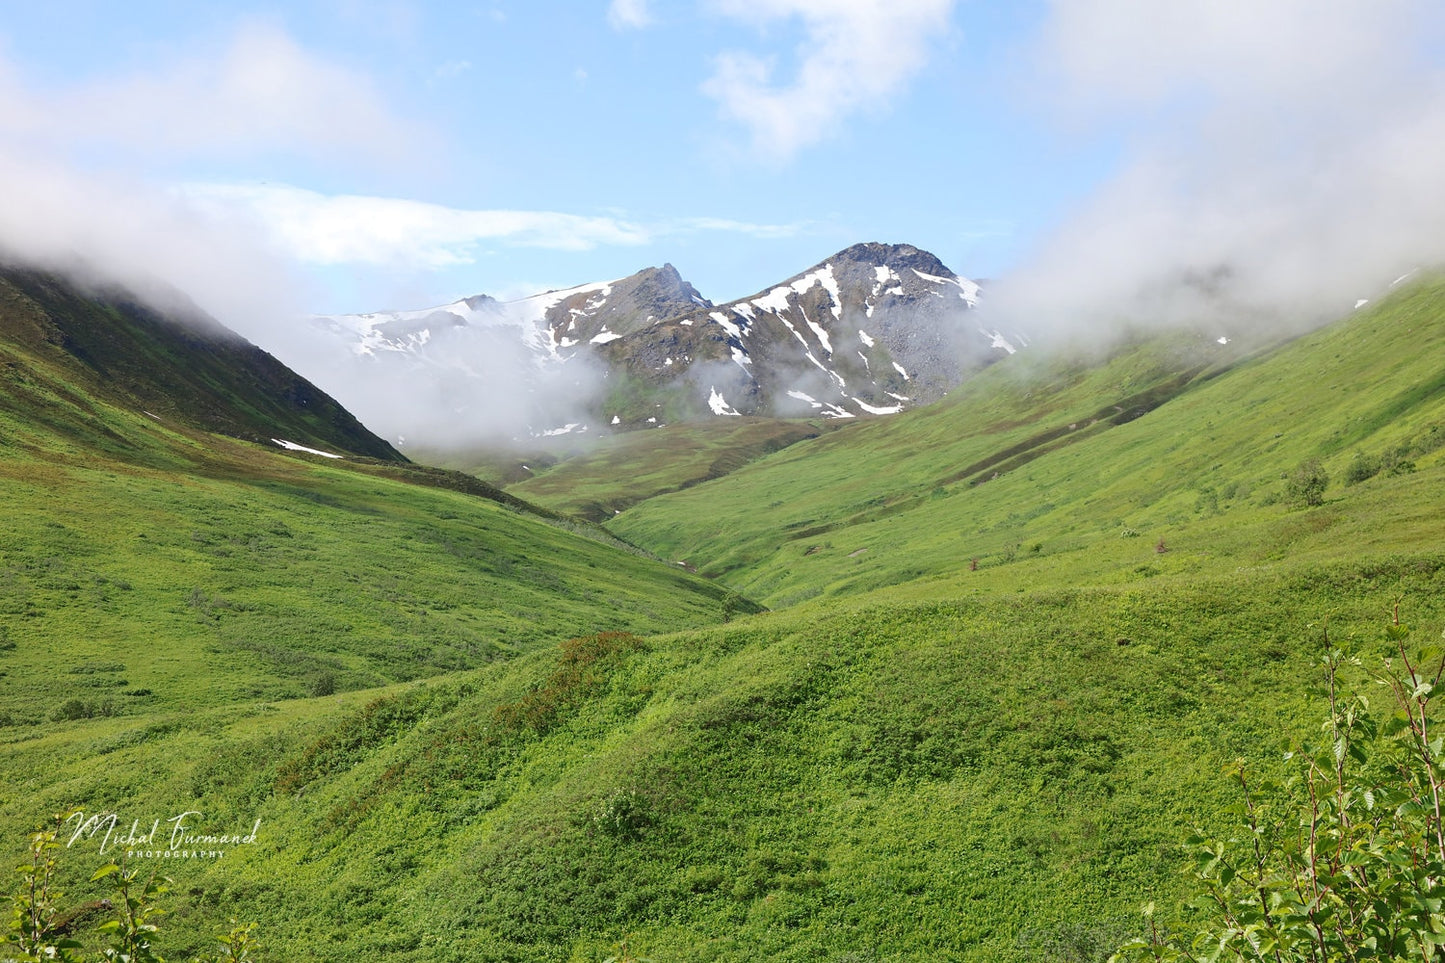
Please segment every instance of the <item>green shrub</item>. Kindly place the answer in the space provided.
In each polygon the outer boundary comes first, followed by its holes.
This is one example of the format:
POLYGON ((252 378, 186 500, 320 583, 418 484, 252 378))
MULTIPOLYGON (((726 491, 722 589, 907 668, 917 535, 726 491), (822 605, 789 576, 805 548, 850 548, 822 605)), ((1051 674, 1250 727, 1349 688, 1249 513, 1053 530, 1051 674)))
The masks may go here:
POLYGON ((1242 796, 1241 823, 1228 840, 1193 837, 1187 843, 1203 893, 1196 905, 1203 914, 1192 935, 1173 931, 1158 920, 1152 903, 1144 909, 1147 934, 1125 944, 1111 961, 1237 960, 1282 963, 1370 960, 1439 960, 1445 951, 1445 745, 1435 733, 1429 701, 1445 675, 1445 652, 1435 646, 1408 653, 1404 643, 1410 630, 1395 619, 1385 634, 1395 653, 1373 677, 1388 693, 1394 714, 1381 720, 1364 694, 1349 692, 1341 682, 1341 671, 1361 664, 1337 647, 1324 656, 1327 702, 1324 744, 1288 757, 1303 764, 1297 776, 1283 787, 1255 780, 1241 765, 1232 772, 1242 796))
MULTIPOLYGON (((110 898, 95 900, 74 911, 63 913, 58 910, 64 895, 57 887, 58 853, 67 848, 59 841, 67 826, 80 812, 73 810, 55 814, 47 824, 30 836, 26 862, 16 868, 22 879, 8 901, 12 907, 10 920, 0 938, 0 957, 7 963, 124 963, 166 963, 151 943, 159 928, 156 920, 166 912, 157 905, 157 898, 169 890, 171 879, 153 874, 143 877, 140 871, 109 863, 90 876, 90 882, 108 881, 110 898), (98 920, 93 931, 107 942, 95 958, 81 954, 82 945, 72 934, 80 921, 98 920)), ((191 963, 252 963, 256 942, 250 933, 256 924, 241 925, 233 918, 230 932, 216 936, 223 949, 219 955, 192 958, 191 963)))
POLYGON ((616 839, 633 839, 640 835, 653 821, 645 798, 634 789, 618 789, 600 803, 590 820, 591 826, 603 835, 616 839))
POLYGON ((72 698, 60 704, 51 715, 51 721, 74 721, 99 717, 107 717, 115 714, 115 708, 114 703, 108 700, 98 703, 72 698))
POLYGON ((1344 482, 1347 486, 1357 484, 1372 478, 1380 472, 1381 468, 1380 458, 1362 453, 1356 453, 1345 473, 1344 482))
POLYGON ((1310 459, 1298 466, 1288 477, 1286 483, 1286 500, 1294 505, 1315 506, 1322 504, 1329 481, 1329 477, 1318 459, 1310 459))

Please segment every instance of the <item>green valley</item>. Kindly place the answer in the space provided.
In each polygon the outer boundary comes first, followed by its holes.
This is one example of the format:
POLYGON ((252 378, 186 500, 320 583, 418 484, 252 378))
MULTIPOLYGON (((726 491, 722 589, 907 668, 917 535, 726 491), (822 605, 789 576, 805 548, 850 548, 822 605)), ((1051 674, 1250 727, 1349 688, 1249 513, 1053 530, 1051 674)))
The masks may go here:
MULTIPOLYGON (((500 490, 461 475, 352 452, 341 461, 270 448, 136 410, 20 341, 5 342, 0 515, 0 821, 13 863, 36 824, 70 805, 147 825, 187 812, 217 832, 257 831, 216 858, 130 860, 173 878, 157 943, 171 960, 202 951, 231 918, 256 922, 262 960, 733 961, 1098 961, 1139 929, 1141 904, 1172 905, 1190 891, 1179 843, 1195 829, 1224 832, 1237 799, 1221 771, 1237 759, 1280 776, 1283 751, 1315 730, 1325 631, 1371 658, 1387 653, 1380 631, 1396 604, 1429 636, 1445 627, 1445 517, 1439 512, 1445 441, 1445 283, 1427 280, 1317 332, 1283 342, 1220 344, 1213 333, 1138 333, 1105 350, 1021 353, 987 368, 936 405, 843 426, 740 420, 633 432, 500 490)), ((99 838, 85 837, 59 853, 65 911, 98 898, 99 838)))

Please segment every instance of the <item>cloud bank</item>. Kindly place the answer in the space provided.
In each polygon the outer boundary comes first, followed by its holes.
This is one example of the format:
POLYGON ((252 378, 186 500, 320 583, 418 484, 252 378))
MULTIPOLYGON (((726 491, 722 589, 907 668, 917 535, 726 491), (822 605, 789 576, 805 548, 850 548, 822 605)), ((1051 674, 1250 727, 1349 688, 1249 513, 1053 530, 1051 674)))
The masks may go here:
POLYGON ((83 145, 101 145, 124 156, 251 156, 273 152, 306 153, 331 159, 381 163, 399 160, 430 140, 426 132, 391 111, 366 77, 302 48, 284 32, 266 24, 247 24, 214 51, 161 65, 149 72, 108 78, 55 91, 27 90, 9 65, 0 68, 0 134, 9 144, 66 154, 83 145))
POLYGON ((1445 77, 1437 52, 1445 47, 1441 13, 1427 0, 1183 0, 1143 5, 1122 0, 1055 0, 1035 51, 1059 120, 1070 125, 1127 123, 1133 146, 1120 170, 1012 275, 991 292, 990 307, 1021 327, 1098 329, 1115 322, 1214 322, 1296 329, 1341 315, 1412 267, 1445 263, 1445 77))
POLYGON ((798 225, 768 225, 717 218, 686 218, 647 223, 613 216, 585 216, 551 211, 467 210, 397 198, 349 195, 327 195, 286 185, 191 184, 178 191, 179 196, 219 222, 236 222, 267 238, 277 252, 297 261, 321 265, 357 264, 424 270, 476 263, 484 245, 497 243, 562 251, 586 251, 601 246, 635 246, 654 242, 661 237, 703 232, 741 233, 760 238, 791 236, 799 230, 798 225))
POLYGON ((392 138, 428 139, 388 107, 367 78, 303 48, 276 27, 247 23, 209 49, 136 73, 46 90, 28 87, 12 64, 0 58, 0 178, 8 186, 6 203, 0 206, 0 249, 8 257, 73 272, 82 264, 88 280, 120 281, 155 299, 168 284, 252 340, 272 348, 283 343, 312 293, 294 263, 276 254, 255 226, 219 222, 194 204, 156 184, 156 172, 201 159, 301 154, 347 164, 392 164, 392 138))

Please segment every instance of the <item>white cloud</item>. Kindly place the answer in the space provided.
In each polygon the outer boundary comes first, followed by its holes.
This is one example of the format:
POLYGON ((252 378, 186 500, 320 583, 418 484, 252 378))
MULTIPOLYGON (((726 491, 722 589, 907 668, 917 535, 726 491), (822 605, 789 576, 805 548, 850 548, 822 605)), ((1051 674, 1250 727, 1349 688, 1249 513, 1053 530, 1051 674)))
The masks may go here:
POLYGON ((427 268, 439 268, 475 262, 479 245, 493 242, 570 251, 588 250, 600 245, 638 245, 651 239, 646 229, 616 218, 583 216, 552 212, 501 210, 462 210, 412 200, 369 196, 330 196, 286 185, 197 185, 186 187, 182 194, 206 213, 221 218, 242 218, 261 227, 288 257, 314 264, 356 263, 427 268))
POLYGON ((608 22, 615 30, 640 29, 650 26, 654 21, 649 6, 648 0, 612 0, 607 11, 608 22))
POLYGON ((1355 84, 1372 85, 1371 75, 1360 75, 1361 69, 1395 74, 1392 63, 1402 51, 1399 25, 1421 7, 1419 0, 1180 0, 1142 4, 1134 0, 1053 0, 1042 40, 1043 65, 1059 72, 1065 98, 1088 102, 1106 100, 1122 106, 1146 105, 1203 92, 1213 100, 1246 97, 1308 102, 1319 99, 1324 88, 1343 95, 1355 84))
POLYGON ((602 246, 637 246, 664 236, 703 232, 741 233, 760 238, 791 236, 798 226, 758 224, 718 218, 685 218, 645 224, 619 216, 587 216, 548 211, 464 210, 406 199, 365 196, 331 196, 286 185, 190 184, 179 193, 201 213, 212 219, 235 222, 269 237, 275 250, 298 262, 326 265, 361 264, 418 269, 438 269, 476 262, 484 245, 494 244, 580 252, 602 246))
POLYGON ((284 152, 379 159, 403 156, 427 138, 419 129, 391 113, 365 77, 303 49, 284 32, 262 24, 241 28, 224 48, 145 72, 46 92, 25 89, 10 69, 0 70, 0 135, 38 148, 67 150, 79 145, 99 143, 132 155, 234 156, 284 152))
POLYGON ((50 158, 26 158, 0 150, 0 182, 8 185, 6 201, 0 208, 0 258, 73 272, 86 279, 109 283, 120 282, 165 306, 180 292, 231 327, 257 342, 276 341, 291 317, 301 314, 310 294, 293 266, 268 252, 250 231, 225 228, 199 217, 185 205, 134 178, 118 174, 79 173, 50 158))
POLYGON ((1118 319, 1304 325, 1340 315, 1416 264, 1445 262, 1445 132, 1445 76, 1435 52, 1445 47, 1441 10, 1430 0, 1173 0, 1163 5, 1111 0, 1055 0, 1037 50, 1041 70, 1052 73, 1056 101, 1069 113, 1128 125, 1133 143, 1120 170, 1008 282, 995 288, 991 304, 1034 328, 1118 319))
POLYGON ((751 52, 729 51, 716 57, 714 74, 703 84, 703 91, 718 102, 722 115, 749 128, 756 154, 782 162, 801 149, 828 137, 839 122, 857 110, 881 108, 926 65, 932 43, 947 31, 954 0, 713 0, 712 6, 721 14, 764 30, 779 20, 801 19, 807 37, 797 48, 797 74, 788 83, 775 80, 775 60, 751 52))
POLYGON ((806 224, 761 224, 722 218, 700 217, 680 220, 671 223, 664 232, 668 234, 707 232, 719 232, 743 234, 760 239, 776 239, 796 236, 806 228, 806 224))

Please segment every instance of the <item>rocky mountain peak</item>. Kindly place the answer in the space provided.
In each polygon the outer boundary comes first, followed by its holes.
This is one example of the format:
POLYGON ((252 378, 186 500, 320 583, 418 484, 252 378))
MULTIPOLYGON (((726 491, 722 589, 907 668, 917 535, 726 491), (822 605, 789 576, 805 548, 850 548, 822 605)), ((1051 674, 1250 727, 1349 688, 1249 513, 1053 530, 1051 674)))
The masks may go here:
POLYGON ((896 245, 873 242, 867 242, 854 245, 840 252, 829 260, 833 262, 853 262, 874 267, 888 267, 895 270, 912 269, 936 276, 954 277, 953 272, 931 253, 908 244, 896 245))
MULTIPOLYGON (((376 370, 367 379, 392 378, 398 394, 423 376, 431 389, 444 384, 447 397, 474 396, 473 381, 507 381, 486 375, 507 352, 503 340, 530 352, 535 364, 511 361, 512 370, 534 373, 524 393, 538 400, 571 386, 586 409, 559 423, 550 412, 528 419, 534 427, 551 420, 542 435, 594 428, 621 430, 710 415, 813 416, 847 418, 889 414, 937 399, 975 368, 1014 350, 1015 341, 981 328, 972 314, 979 286, 956 275, 934 255, 914 246, 872 242, 852 245, 806 271, 750 297, 717 305, 702 296, 670 262, 624 277, 501 303, 482 294, 438 309, 323 319, 333 333, 354 339, 352 353, 358 362, 376 370), (590 378, 592 395, 579 386, 590 378)), ((469 417, 486 418, 483 403, 467 406, 469 417)))

